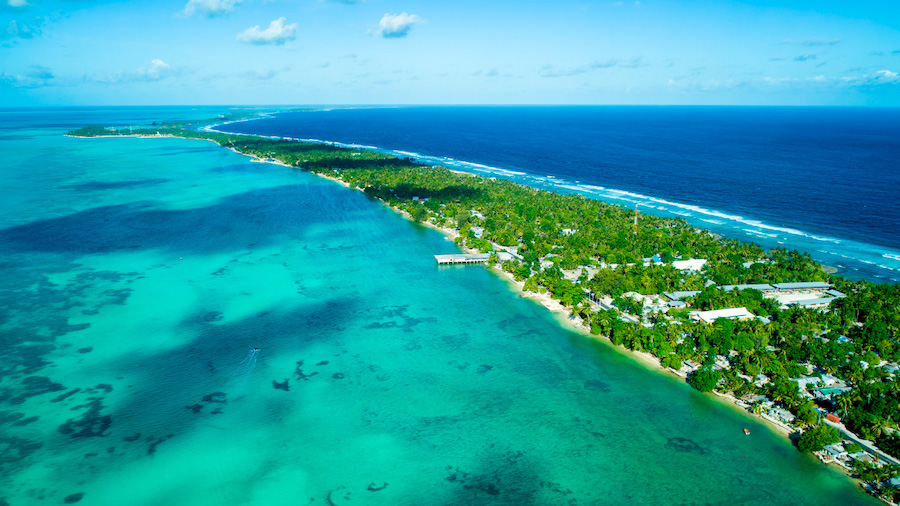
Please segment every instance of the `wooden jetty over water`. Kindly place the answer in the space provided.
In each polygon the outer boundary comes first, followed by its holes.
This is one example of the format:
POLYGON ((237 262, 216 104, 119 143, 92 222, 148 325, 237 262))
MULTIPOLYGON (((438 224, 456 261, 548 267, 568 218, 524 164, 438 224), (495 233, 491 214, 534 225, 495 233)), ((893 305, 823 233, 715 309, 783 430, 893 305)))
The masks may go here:
POLYGON ((472 264, 481 263, 486 263, 490 257, 490 253, 480 253, 478 254, 452 254, 434 255, 438 265, 472 264))

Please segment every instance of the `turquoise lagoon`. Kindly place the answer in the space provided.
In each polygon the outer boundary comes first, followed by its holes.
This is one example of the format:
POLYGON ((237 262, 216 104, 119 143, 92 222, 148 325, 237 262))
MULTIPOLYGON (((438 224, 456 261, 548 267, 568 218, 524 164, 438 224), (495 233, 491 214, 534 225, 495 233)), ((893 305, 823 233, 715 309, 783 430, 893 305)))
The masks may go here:
POLYGON ((502 279, 482 267, 437 268, 431 255, 456 251, 438 232, 416 225, 358 192, 297 170, 253 161, 207 142, 170 139, 72 139, 61 135, 73 126, 211 116, 208 110, 92 109, 0 112, 0 145, 5 159, 0 179, 5 195, 0 204, 0 336, 5 353, 0 372, 0 504, 179 505, 460 504, 873 504, 847 479, 799 452, 784 438, 732 408, 665 375, 651 371, 615 349, 563 328, 546 309, 513 293, 502 279))

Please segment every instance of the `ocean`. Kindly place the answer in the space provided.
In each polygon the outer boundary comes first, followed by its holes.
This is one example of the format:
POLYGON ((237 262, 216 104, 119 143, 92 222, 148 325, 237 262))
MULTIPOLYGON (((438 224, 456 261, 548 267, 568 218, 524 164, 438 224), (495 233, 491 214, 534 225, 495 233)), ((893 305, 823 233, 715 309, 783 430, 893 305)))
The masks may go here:
POLYGON ((0 184, 0 332, 0 504, 168 505, 473 504, 877 504, 849 480, 796 450, 786 438, 716 398, 696 392, 681 381, 649 369, 617 349, 570 331, 540 305, 516 295, 502 279, 480 266, 437 268, 432 255, 457 251, 440 233, 409 221, 357 191, 295 169, 253 161, 208 142, 163 138, 67 138, 65 131, 88 124, 116 125, 218 115, 223 108, 90 108, 0 111, 0 148, 4 154, 0 184))
POLYGON ((328 141, 371 148, 484 175, 505 178, 557 192, 582 194, 659 215, 680 218, 725 236, 758 243, 769 249, 779 247, 806 251, 847 278, 887 282, 900 281, 900 234, 896 234, 900 211, 900 174, 895 165, 900 156, 900 110, 885 108, 765 107, 698 107, 588 106, 584 107, 415 107, 322 109, 280 114, 266 119, 220 126, 222 130, 328 141))

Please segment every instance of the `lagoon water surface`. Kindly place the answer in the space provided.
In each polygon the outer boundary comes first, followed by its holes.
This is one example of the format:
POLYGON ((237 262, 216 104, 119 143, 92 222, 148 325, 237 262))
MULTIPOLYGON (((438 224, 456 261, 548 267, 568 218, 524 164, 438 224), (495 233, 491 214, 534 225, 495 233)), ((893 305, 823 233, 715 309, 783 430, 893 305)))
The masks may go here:
MULTIPOLYGON (((146 110, 72 110, 0 113, 0 146, 6 158, 0 178, 6 197, 0 203, 0 325, 4 354, 0 372, 0 504, 181 505, 426 504, 873 504, 848 480, 796 451, 785 439, 733 409, 666 376, 649 371, 616 350, 564 329, 544 308, 511 292, 505 282, 481 267, 437 268, 431 255, 456 251, 438 232, 415 225, 360 193, 303 172, 250 160, 207 142, 170 139, 75 139, 61 136, 69 127, 126 122, 129 114, 154 115, 146 110)), ((205 115, 205 111, 156 111, 162 121, 176 113, 205 115)))

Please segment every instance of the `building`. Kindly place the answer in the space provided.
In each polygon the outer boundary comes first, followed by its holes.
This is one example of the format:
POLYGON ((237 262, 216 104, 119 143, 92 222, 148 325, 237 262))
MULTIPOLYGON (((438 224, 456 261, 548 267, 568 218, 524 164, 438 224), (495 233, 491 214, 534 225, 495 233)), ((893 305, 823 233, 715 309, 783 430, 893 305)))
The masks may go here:
POLYGON ((755 316, 744 307, 740 307, 738 308, 732 308, 708 311, 694 311, 690 313, 690 317, 697 321, 702 321, 706 323, 712 323, 720 318, 724 318, 738 320, 745 320, 755 318, 755 316))
POLYGON ((833 297, 828 298, 819 298, 799 300, 793 301, 788 303, 787 306, 795 306, 804 309, 809 309, 824 308, 829 306, 831 302, 836 299, 833 297))
POLYGON ((771 285, 778 291, 784 293, 805 293, 821 291, 830 289, 831 285, 823 282, 796 282, 792 283, 778 283, 771 285))
POLYGON ((767 413, 769 417, 778 421, 788 424, 792 423, 795 419, 794 415, 785 409, 781 408, 771 408, 767 413))
POLYGON ((677 291, 675 292, 664 292, 663 295, 667 298, 673 301, 681 301, 683 298, 697 296, 701 291, 677 291))
POLYGON ((707 262, 707 259, 690 259, 686 260, 679 260, 672 262, 672 267, 679 270, 686 271, 700 271, 704 267, 707 262))
POLYGON ((754 289, 763 292, 764 294, 774 292, 775 288, 771 285, 767 284, 740 284, 738 285, 722 285, 721 289, 727 292, 729 291, 736 290, 754 289))
POLYGON ((683 365, 682 369, 684 369, 689 373, 695 372, 701 368, 701 364, 693 360, 690 359, 683 361, 683 365))

